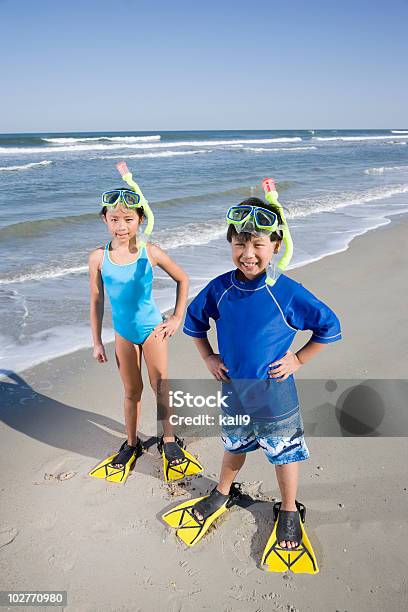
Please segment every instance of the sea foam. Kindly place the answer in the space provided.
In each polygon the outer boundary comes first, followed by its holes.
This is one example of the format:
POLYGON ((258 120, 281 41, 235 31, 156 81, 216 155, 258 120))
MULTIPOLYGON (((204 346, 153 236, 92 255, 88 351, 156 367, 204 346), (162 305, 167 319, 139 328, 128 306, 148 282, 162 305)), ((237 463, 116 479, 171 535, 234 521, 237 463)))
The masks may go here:
POLYGON ((68 152, 74 153, 85 151, 104 151, 126 149, 146 149, 192 147, 207 147, 222 146, 242 144, 258 144, 299 142, 303 140, 299 137, 290 137, 288 138, 281 138, 221 140, 203 140, 156 142, 135 143, 99 144, 75 144, 63 146, 47 147, 0 147, 0 154, 29 154, 51 152, 49 153, 68 152))
POLYGON ((36 272, 14 276, 7 278, 0 278, 0 285, 8 285, 17 283, 21 283, 33 281, 51 280, 74 274, 82 274, 88 272, 88 266, 74 266, 76 267, 64 268, 56 268, 48 270, 44 270, 43 272, 36 272))
POLYGON ((389 167, 385 166, 383 167, 375 167, 369 168, 365 170, 364 171, 365 174, 382 174, 386 172, 401 172, 408 171, 408 166, 406 165, 404 166, 393 166, 389 167))
MULTIPOLYGON (((182 151, 166 151, 146 153, 122 154, 119 156, 123 159, 136 158, 159 158, 179 156, 186 156, 191 155, 209 153, 213 151, 208 149, 202 149, 204 150, 182 151)), ((117 159, 118 155, 109 155, 105 156, 100 156, 95 159, 117 159)))
POLYGON ((311 150, 315 150, 318 148, 315 146, 305 146, 301 147, 272 147, 268 148, 264 147, 243 147, 243 150, 253 152, 295 152, 311 150))
POLYGON ((45 161, 29 163, 24 165, 20 165, 0 167, 0 171, 2 172, 13 171, 24 171, 32 169, 39 169, 43 168, 52 164, 53 162, 49 160, 43 160, 45 161))
POLYGON ((43 141, 51 143, 60 144, 74 144, 80 142, 105 141, 118 142, 131 143, 142 142, 159 141, 162 137, 159 135, 154 135, 150 136, 141 136, 137 137, 133 136, 119 136, 111 137, 107 136, 93 137, 81 137, 77 138, 73 137, 62 137, 46 138, 42 138, 43 141))
POLYGON ((321 141, 351 141, 349 142, 365 141, 384 140, 400 138, 406 138, 406 136, 390 135, 379 135, 375 136, 347 136, 325 137, 312 137, 312 140, 321 141))
MULTIPOLYGON (((27 342, 10 342, 10 339, 4 336, 0 336, 0 346, 7 346, 7 353, 0 350, 0 376, 4 377, 6 371, 19 372, 41 363, 92 345, 92 338, 90 332, 89 326, 75 325, 65 325, 67 326, 51 327, 43 331, 34 333, 27 342)), ((104 327, 104 343, 114 340, 114 334, 113 329, 104 327)))

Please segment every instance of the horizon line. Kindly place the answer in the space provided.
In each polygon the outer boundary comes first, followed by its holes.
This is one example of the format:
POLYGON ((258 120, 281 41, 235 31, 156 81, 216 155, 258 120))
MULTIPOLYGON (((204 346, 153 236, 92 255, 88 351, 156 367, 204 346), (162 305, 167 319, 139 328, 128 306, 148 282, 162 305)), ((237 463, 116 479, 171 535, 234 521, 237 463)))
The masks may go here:
POLYGON ((42 134, 95 134, 112 133, 121 134, 155 132, 165 133, 178 132, 278 132, 303 131, 307 132, 314 131, 379 131, 408 130, 408 128, 396 127, 388 127, 368 128, 364 127, 354 128, 337 128, 339 127, 323 128, 316 127, 312 128, 224 128, 198 129, 168 129, 164 130, 160 129, 120 130, 98 130, 86 131, 82 130, 36 131, 0 132, 0 136, 7 136, 19 134, 33 135, 42 134))

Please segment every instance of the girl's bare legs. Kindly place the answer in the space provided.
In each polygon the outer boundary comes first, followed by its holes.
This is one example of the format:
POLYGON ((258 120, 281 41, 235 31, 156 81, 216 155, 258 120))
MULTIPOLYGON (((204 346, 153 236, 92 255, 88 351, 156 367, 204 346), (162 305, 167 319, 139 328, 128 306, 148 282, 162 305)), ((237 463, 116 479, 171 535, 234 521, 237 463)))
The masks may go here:
MULTIPOLYGON (((278 465, 275 466, 276 475, 282 498, 281 510, 295 511, 297 510, 295 502, 297 493, 298 484, 299 466, 299 462, 293 462, 288 464, 278 465)), ((287 541, 282 541, 279 545, 283 548, 294 548, 298 543, 287 541)))
POLYGON ((128 441, 129 446, 135 446, 137 441, 137 433, 139 422, 141 406, 141 397, 143 388, 143 384, 141 374, 141 345, 136 345, 115 333, 115 352, 116 360, 124 388, 125 395, 124 400, 124 407, 125 423, 128 441))
POLYGON ((168 340, 161 337, 155 337, 153 331, 142 345, 142 349, 148 372, 150 384, 156 396, 158 411, 162 417, 164 440, 166 442, 175 440, 171 425, 168 421, 169 413, 168 375, 168 340))

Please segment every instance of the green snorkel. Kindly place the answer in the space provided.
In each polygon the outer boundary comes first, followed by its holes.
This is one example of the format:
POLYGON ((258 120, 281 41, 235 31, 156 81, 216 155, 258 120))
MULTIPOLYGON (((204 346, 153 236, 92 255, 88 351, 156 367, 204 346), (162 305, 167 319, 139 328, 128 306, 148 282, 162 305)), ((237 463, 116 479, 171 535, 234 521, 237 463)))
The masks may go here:
POLYGON ((138 207, 142 207, 147 220, 147 224, 145 229, 141 236, 141 245, 146 245, 147 242, 153 230, 154 224, 154 216, 152 211, 139 186, 133 179, 132 175, 127 166, 126 162, 122 161, 117 164, 116 167, 123 179, 134 192, 139 195, 140 199, 138 207))
MULTIPOLYGON (((278 209, 282 220, 282 226, 283 242, 285 246, 285 253, 278 263, 277 268, 280 272, 283 272, 289 264, 293 255, 293 243, 282 206, 278 200, 278 193, 276 189, 275 183, 272 178, 265 178, 262 182, 262 187, 264 190, 265 198, 269 204, 278 209)), ((268 271, 266 282, 270 286, 274 285, 277 279, 270 276, 268 271)))

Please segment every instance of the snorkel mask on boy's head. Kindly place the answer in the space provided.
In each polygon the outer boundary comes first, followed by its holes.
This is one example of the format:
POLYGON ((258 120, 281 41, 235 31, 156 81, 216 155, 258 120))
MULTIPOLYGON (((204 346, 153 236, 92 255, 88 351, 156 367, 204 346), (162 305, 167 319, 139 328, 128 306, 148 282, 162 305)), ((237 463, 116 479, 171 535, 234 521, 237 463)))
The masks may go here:
POLYGON ((246 232, 258 236, 270 236, 274 233, 280 232, 282 235, 282 240, 285 246, 285 252, 276 267, 273 260, 269 264, 267 273, 266 284, 270 285, 274 285, 280 273, 288 266, 293 254, 293 244, 284 214, 282 205, 278 202, 278 193, 273 179, 267 178, 262 181, 265 197, 269 204, 278 210, 282 222, 280 225, 278 215, 275 211, 264 208, 260 206, 253 206, 244 204, 230 207, 227 213, 226 218, 228 225, 233 225, 237 233, 246 232))
POLYGON ((233 225, 238 234, 243 232, 258 236, 268 236, 281 230, 283 226, 279 225, 279 220, 278 216, 275 212, 260 206, 255 206, 244 204, 230 207, 227 213, 227 223, 233 225))

